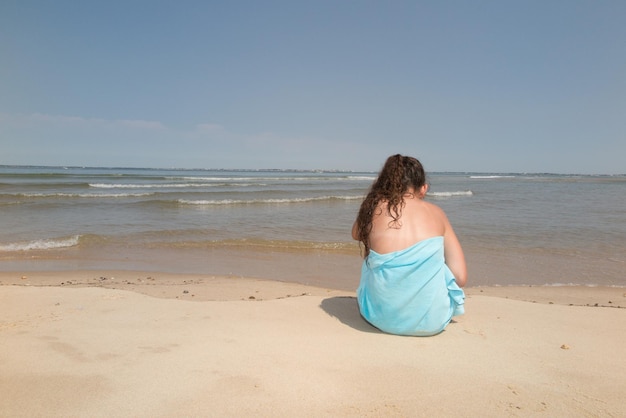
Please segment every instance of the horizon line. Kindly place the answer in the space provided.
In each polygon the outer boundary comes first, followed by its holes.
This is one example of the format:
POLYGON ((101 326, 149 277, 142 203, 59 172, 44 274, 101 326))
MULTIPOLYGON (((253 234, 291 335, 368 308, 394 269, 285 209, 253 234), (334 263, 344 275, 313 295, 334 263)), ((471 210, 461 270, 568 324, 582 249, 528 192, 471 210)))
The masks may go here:
MULTIPOLYGON (((107 166, 56 165, 38 164, 0 164, 0 168, 38 168, 61 169, 100 169, 113 170, 117 169, 122 170, 159 170, 182 171, 229 171, 252 172, 316 172, 339 173, 376 173, 380 170, 357 170, 335 169, 307 169, 285 168, 202 168, 198 167, 194 168, 173 167, 107 166)), ((529 175, 550 175, 573 176, 588 176, 619 177, 626 176, 626 173, 617 174, 597 173, 567 173, 540 171, 535 172, 531 171, 526 172, 516 171, 507 172, 503 171, 448 171, 435 170, 431 171, 427 171, 427 174, 461 174, 516 175, 528 176, 529 175)))

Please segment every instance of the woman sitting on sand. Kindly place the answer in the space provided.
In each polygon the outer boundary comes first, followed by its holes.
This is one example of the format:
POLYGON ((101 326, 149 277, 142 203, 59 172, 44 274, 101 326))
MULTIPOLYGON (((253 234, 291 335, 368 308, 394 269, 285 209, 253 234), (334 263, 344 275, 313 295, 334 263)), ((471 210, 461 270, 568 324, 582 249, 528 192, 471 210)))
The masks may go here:
POLYGON ((364 246, 364 260, 357 296, 360 312, 367 321, 384 332, 402 335, 429 336, 442 332, 452 317, 463 313, 464 294, 462 289, 467 279, 466 263, 461 246, 443 210, 437 206, 424 200, 428 188, 423 167, 417 159, 399 154, 389 157, 362 204, 352 230, 352 236, 364 246))

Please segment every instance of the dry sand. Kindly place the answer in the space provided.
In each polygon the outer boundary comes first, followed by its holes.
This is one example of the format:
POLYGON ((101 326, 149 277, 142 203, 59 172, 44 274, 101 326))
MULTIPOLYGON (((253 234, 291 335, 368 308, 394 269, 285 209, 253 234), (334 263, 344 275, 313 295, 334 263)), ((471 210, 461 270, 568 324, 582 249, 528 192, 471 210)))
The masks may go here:
POLYGON ((626 416, 626 288, 555 287, 496 287, 467 289, 466 312, 438 336, 426 338, 389 336, 368 325, 358 314, 354 293, 285 283, 237 278, 125 272, 0 273, 0 416, 109 417, 253 416, 370 416, 391 417, 476 416, 613 417, 626 416))

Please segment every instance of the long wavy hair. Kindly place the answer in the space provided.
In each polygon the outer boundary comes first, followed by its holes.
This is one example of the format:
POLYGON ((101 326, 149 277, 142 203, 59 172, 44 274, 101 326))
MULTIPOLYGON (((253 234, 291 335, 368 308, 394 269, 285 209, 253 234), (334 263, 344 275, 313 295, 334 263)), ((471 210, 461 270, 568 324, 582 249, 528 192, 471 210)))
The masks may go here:
POLYGON ((381 202, 386 203, 387 214, 391 216, 390 227, 398 226, 404 204, 404 196, 411 187, 417 192, 426 182, 426 176, 422 164, 415 158, 397 154, 389 157, 385 163, 377 178, 373 183, 359 210, 357 218, 357 238, 363 246, 363 257, 367 258, 370 251, 370 242, 369 237, 372 227, 372 220, 376 210, 381 202))

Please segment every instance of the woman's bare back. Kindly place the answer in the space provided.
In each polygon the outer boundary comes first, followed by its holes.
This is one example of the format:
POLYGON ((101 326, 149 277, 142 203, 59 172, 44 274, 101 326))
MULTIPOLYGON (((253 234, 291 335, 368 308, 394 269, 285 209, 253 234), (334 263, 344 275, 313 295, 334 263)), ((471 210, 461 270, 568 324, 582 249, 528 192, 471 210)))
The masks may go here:
POLYGON ((412 194, 405 194, 404 199, 404 205, 401 209, 400 217, 396 222, 390 215, 385 201, 380 203, 372 219, 372 229, 369 236, 371 249, 380 254, 388 253, 405 249, 423 240, 438 236, 444 236, 445 230, 444 216, 442 211, 436 206, 412 194))
MULTIPOLYGON (((417 193, 411 191, 404 195, 404 204, 400 209, 399 217, 397 221, 392 218, 387 207, 387 202, 380 202, 372 218, 372 228, 369 235, 369 244, 371 249, 377 253, 382 254, 398 251, 408 248, 423 240, 439 236, 444 236, 444 255, 446 263, 454 275, 457 283, 461 287, 465 285, 467 278, 467 272, 465 258, 458 239, 443 210, 433 204, 422 200, 427 190, 425 187, 417 193)), ((356 224, 353 228, 353 236, 355 236, 356 224)))

